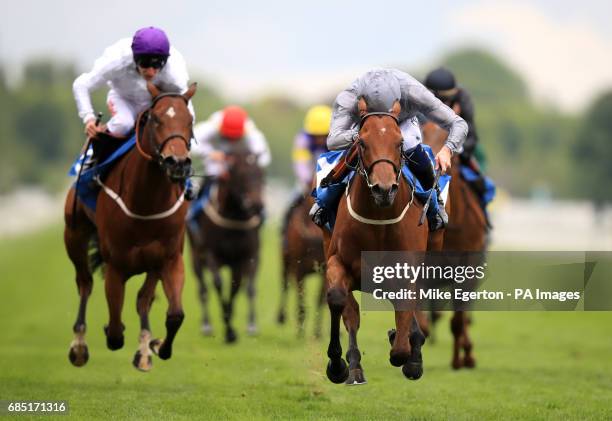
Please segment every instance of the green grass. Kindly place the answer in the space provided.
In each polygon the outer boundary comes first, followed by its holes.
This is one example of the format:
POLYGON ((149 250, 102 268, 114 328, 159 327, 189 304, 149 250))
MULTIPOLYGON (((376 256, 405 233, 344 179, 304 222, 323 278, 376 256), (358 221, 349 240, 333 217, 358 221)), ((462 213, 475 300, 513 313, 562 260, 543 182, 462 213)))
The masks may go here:
MULTIPOLYGON (((275 322, 279 289, 278 242, 275 231, 267 230, 260 274, 258 299, 260 336, 246 337, 246 300, 243 293, 237 303, 236 326, 240 335, 238 345, 224 345, 217 301, 211 302, 217 336, 206 339, 199 334, 200 316, 193 277, 189 271, 184 296, 186 318, 175 344, 173 359, 164 362, 156 358, 151 373, 139 373, 130 362, 136 349, 139 327, 135 310, 135 295, 142 282, 141 276, 128 282, 124 314, 126 346, 115 353, 106 349, 102 328, 108 317, 101 279, 97 278, 87 314, 90 361, 84 368, 74 368, 66 358, 78 302, 72 267, 64 253, 61 229, 53 228, 41 233, 3 241, 0 247, 0 318, 3 328, 0 349, 0 399, 69 401, 71 415, 81 418, 190 419, 485 419, 608 419, 612 418, 612 313, 522 313, 482 312, 474 314, 473 335, 478 367, 471 371, 452 371, 449 364, 451 343, 447 316, 438 327, 438 342, 424 346, 425 373, 422 379, 413 383, 388 363, 387 329, 393 325, 393 315, 385 312, 363 312, 359 338, 367 384, 358 388, 331 384, 324 375, 327 341, 295 338, 295 303, 293 290, 288 324, 280 328, 275 322)), ((160 289, 151 315, 154 334, 162 337, 166 302, 160 289)), ((315 277, 308 280, 308 304, 312 304, 318 285, 315 277)), ((309 306, 307 332, 312 333, 312 306, 309 306)), ((346 334, 342 338, 346 351, 346 334)))

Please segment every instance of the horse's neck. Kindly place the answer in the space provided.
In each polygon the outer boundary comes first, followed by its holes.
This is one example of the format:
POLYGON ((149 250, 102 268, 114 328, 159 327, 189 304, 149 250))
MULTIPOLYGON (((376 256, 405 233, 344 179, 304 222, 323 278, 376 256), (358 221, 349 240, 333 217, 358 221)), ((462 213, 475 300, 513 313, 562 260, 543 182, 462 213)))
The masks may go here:
POLYGON ((362 176, 355 174, 352 184, 349 191, 352 209, 363 217, 373 219, 392 219, 398 217, 410 200, 410 188, 404 178, 400 176, 399 185, 399 189, 392 205, 387 208, 381 208, 376 205, 365 180, 362 176))
POLYGON ((147 160, 134 148, 126 158, 121 173, 121 191, 120 195, 128 207, 134 212, 144 214, 160 212, 167 209, 176 201, 180 194, 181 188, 176 184, 172 183, 157 163, 147 160))

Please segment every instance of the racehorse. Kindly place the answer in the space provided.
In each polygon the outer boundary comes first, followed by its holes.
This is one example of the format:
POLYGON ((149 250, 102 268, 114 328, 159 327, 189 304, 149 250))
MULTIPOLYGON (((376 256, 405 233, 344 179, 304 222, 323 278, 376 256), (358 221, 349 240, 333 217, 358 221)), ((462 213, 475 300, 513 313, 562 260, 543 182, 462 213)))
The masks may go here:
POLYGON ((237 341, 237 335, 232 325, 234 299, 240 288, 243 278, 247 277, 247 294, 249 302, 248 321, 248 334, 257 334, 255 310, 255 280, 259 262, 260 237, 259 232, 262 222, 264 173, 257 163, 257 156, 249 152, 234 152, 226 155, 227 171, 219 177, 211 189, 210 197, 202 213, 197 217, 199 232, 189 230, 193 267, 199 286, 199 295, 203 312, 202 330, 204 334, 212 334, 208 312, 208 291, 204 279, 203 271, 206 267, 212 272, 214 285, 221 303, 223 318, 225 325, 225 342, 230 343, 237 341), (224 299, 223 294, 221 271, 222 266, 228 266, 231 270, 231 286, 228 299, 224 299))
POLYGON ((304 280, 307 275, 314 273, 321 273, 320 291, 318 295, 316 306, 317 311, 314 334, 317 338, 321 336, 322 308, 325 298, 324 262, 323 243, 320 230, 312 221, 309 215, 309 210, 312 203, 309 197, 303 199, 298 206, 292 209, 283 235, 282 250, 282 270, 281 301, 277 320, 282 325, 285 321, 286 315, 287 295, 290 278, 294 278, 296 282, 298 303, 297 315, 298 327, 298 336, 303 336, 305 316, 304 297, 304 280))
POLYGON ((173 340, 184 319, 181 297, 184 281, 184 271, 182 254, 187 206, 183 201, 184 181, 191 171, 191 162, 188 155, 192 136, 192 117, 186 105, 197 89, 194 83, 184 94, 164 93, 148 82, 148 90, 153 99, 151 107, 139 116, 136 131, 136 146, 115 165, 101 185, 95 215, 77 198, 74 187, 69 190, 65 205, 65 224, 64 239, 67 252, 75 268, 80 302, 77 319, 73 329, 75 336, 70 348, 69 358, 73 365, 82 366, 88 361, 89 355, 85 339, 87 302, 93 287, 92 271, 88 263, 88 243, 97 235, 100 254, 104 264, 105 291, 109 310, 109 322, 104 329, 108 349, 115 350, 124 346, 123 326, 121 315, 124 299, 125 283, 131 276, 145 272, 147 278, 138 293, 137 306, 141 328, 139 340, 140 344, 133 361, 134 366, 145 372, 152 368, 152 351, 164 360, 171 357, 173 340), (152 338, 148 317, 156 285, 160 278, 169 304, 165 323, 167 336, 162 340, 152 338))
MULTIPOLYGON (((361 251, 426 251, 428 241, 428 225, 417 225, 422 211, 422 206, 413 201, 413 190, 401 174, 403 162, 402 136, 398 123, 398 117, 401 110, 399 102, 395 103, 390 113, 368 113, 366 101, 361 97, 358 106, 360 118, 359 138, 352 146, 358 149, 359 160, 357 171, 339 205, 334 229, 331 235, 324 229, 324 247, 327 261, 326 280, 327 300, 331 316, 331 330, 328 351, 327 377, 334 383, 361 384, 366 382, 360 362, 361 354, 358 348, 357 337, 360 321, 359 306, 352 292, 361 289, 361 251), (341 315, 349 335, 348 366, 342 356, 339 331, 341 315)), ((421 348, 425 340, 416 312, 395 308, 396 332, 388 332, 392 346, 390 353, 390 362, 393 366, 400 367, 407 378, 416 380, 422 376, 422 361, 421 348)))
MULTIPOLYGON (((449 222, 444 234, 442 250, 446 252, 484 252, 486 247, 487 224, 484 212, 475 193, 463 179, 460 174, 460 163, 459 156, 455 155, 452 159, 452 164, 450 172, 452 179, 449 189, 449 199, 452 204, 452 210, 449 214, 449 222)), ((466 311, 455 311, 450 323, 453 336, 453 353, 451 365, 455 370, 464 367, 471 368, 475 367, 475 359, 472 352, 473 344, 470 338, 468 330, 470 319, 466 311), (461 359, 461 349, 465 353, 461 359)), ((443 145, 449 133, 434 123, 429 121, 422 126, 423 142, 429 145, 436 154, 443 145)), ((476 265, 483 263, 479 261, 473 261, 465 264, 476 265)), ((480 254, 473 256, 478 259, 480 254)))

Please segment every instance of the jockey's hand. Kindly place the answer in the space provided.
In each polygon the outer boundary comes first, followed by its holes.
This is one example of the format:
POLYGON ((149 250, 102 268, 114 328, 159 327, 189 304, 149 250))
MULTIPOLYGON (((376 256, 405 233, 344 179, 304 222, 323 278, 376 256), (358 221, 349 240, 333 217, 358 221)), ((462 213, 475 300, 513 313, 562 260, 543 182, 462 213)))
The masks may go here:
POLYGON ((89 119, 85 125, 85 130, 84 130, 88 137, 92 137, 96 135, 98 133, 103 132, 107 129, 105 124, 100 124, 96 125, 96 118, 91 118, 93 119, 89 119))
POLYGON ((438 153, 435 158, 436 164, 435 170, 441 169, 442 174, 446 173, 447 170, 451 168, 451 159, 452 153, 448 146, 443 146, 441 150, 438 153))

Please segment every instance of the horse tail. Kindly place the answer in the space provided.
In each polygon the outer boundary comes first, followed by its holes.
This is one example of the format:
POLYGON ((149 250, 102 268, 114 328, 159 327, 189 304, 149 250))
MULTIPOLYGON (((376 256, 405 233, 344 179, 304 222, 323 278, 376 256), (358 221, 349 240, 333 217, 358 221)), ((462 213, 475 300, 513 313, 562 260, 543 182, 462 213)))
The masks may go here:
POLYGON ((88 262, 90 273, 94 274, 97 269, 101 267, 104 262, 100 251, 98 234, 96 233, 91 236, 89 241, 88 248, 88 262))

